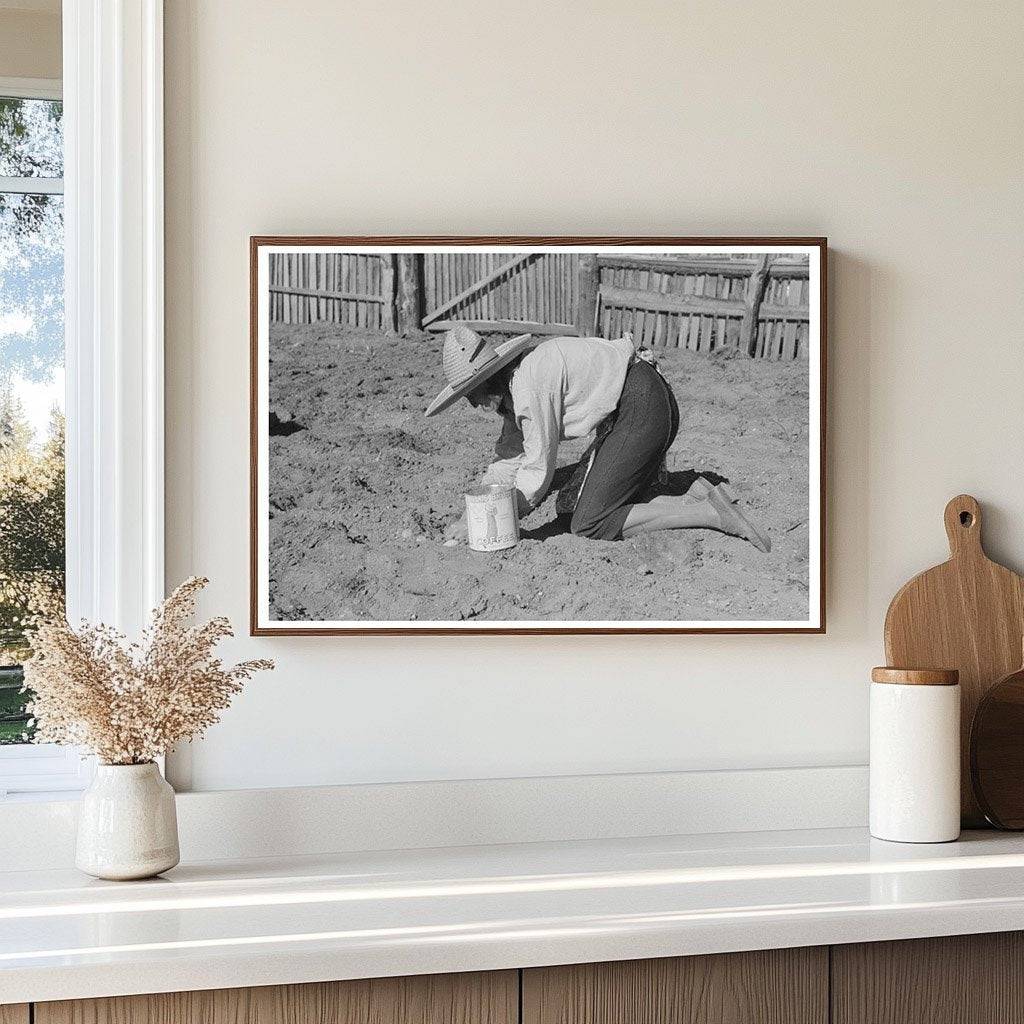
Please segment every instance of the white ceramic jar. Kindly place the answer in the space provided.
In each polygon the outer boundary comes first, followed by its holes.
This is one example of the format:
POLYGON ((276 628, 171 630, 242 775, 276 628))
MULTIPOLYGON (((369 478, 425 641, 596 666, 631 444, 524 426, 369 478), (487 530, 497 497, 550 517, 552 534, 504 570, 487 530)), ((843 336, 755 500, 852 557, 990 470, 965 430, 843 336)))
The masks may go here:
POLYGON ((174 790, 164 779, 155 763, 135 765, 98 765, 92 783, 81 798, 76 857, 76 865, 82 871, 99 878, 118 880, 147 878, 168 870, 179 862, 179 850, 174 790))
POLYGON ((874 838, 907 843, 935 843, 956 840, 960 833, 960 688, 956 670, 873 669, 870 702, 870 833, 874 838))

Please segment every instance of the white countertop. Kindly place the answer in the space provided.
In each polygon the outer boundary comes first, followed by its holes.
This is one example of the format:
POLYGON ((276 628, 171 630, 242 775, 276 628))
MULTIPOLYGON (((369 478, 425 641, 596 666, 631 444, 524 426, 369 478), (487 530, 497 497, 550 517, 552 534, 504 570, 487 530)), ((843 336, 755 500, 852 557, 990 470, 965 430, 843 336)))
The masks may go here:
POLYGON ((906 846, 875 841, 860 829, 817 830, 485 846, 280 859, 183 864, 159 879, 137 883, 105 883, 65 870, 0 873, 0 1003, 165 991, 521 967, 807 945, 1024 929, 1024 836, 986 832, 966 833, 958 844, 906 846))

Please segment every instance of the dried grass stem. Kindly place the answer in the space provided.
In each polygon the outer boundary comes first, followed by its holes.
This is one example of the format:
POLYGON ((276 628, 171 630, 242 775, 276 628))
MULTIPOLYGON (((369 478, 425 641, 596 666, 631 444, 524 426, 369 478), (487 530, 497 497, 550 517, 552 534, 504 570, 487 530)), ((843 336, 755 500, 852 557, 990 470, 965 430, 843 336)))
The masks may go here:
POLYGON ((182 741, 197 737, 216 722, 243 685, 257 671, 273 669, 273 662, 265 659, 247 660, 227 669, 213 651, 218 642, 233 635, 229 621, 219 616, 199 626, 187 625, 195 612, 197 596, 209 580, 194 576, 180 585, 155 611, 139 643, 129 644, 123 634, 105 625, 82 623, 76 631, 62 618, 36 623, 32 638, 33 655, 25 664, 25 688, 34 694, 29 709, 37 721, 35 741, 87 747, 105 764, 127 765, 150 762, 182 741))

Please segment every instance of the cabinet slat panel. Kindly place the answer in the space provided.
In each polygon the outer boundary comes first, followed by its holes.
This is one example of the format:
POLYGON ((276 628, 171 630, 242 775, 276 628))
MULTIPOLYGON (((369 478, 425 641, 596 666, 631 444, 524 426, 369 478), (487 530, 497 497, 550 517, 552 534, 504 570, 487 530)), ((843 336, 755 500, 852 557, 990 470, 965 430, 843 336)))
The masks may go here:
POLYGON ((36 1004, 35 1024, 516 1024, 518 1017, 518 980, 516 971, 506 971, 338 982, 161 994, 36 1004))
POLYGON ((990 934, 833 946, 832 954, 832 1000, 834 1024, 1024 1024, 1024 933, 994 933, 990 934))
POLYGON ((7 1004, 5 1005, 0 1005, 0 1024, 28 1024, 29 1020, 29 1008, 27 1004, 7 1004))
POLYGON ((826 947, 816 947, 532 969, 523 972, 523 1024, 752 1024, 826 1024, 828 1017, 828 956, 826 947))

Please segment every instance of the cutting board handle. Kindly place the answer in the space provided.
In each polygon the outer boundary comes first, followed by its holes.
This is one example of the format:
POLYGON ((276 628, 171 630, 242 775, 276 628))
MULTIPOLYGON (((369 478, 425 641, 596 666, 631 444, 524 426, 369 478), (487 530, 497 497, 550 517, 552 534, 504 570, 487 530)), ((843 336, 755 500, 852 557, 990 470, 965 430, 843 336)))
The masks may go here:
POLYGON ((973 555, 983 557, 981 534, 982 521, 980 504, 973 496, 962 494, 951 499, 946 506, 944 514, 945 527, 952 557, 973 555))

